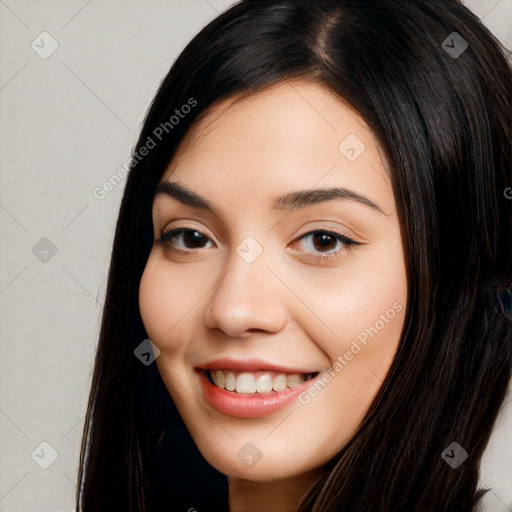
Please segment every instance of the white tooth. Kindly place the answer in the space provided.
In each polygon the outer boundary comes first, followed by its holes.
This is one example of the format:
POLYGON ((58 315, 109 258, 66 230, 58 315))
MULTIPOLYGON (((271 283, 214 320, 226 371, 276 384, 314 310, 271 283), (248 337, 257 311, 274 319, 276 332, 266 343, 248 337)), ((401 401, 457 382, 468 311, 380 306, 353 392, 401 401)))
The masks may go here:
POLYGON ((217 373, 217 385, 222 388, 225 388, 226 380, 225 376, 224 371, 220 370, 217 370, 216 375, 217 373))
POLYGON ((291 388, 297 387, 298 386, 304 382, 305 382, 303 375, 299 374, 292 374, 287 376, 287 386, 291 388))
POLYGON ((284 391, 286 388, 286 381, 287 377, 283 374, 280 374, 275 377, 273 385, 273 389, 277 392, 284 391))
POLYGON ((242 373, 237 376, 236 382, 236 391, 239 393, 245 394, 256 393, 256 384, 255 379, 253 374, 249 373, 242 373))
POLYGON ((217 372, 217 371, 213 370, 215 371, 210 371, 210 375, 211 379, 215 385, 218 385, 217 372))
POLYGON ((226 372, 225 377, 225 388, 230 391, 234 391, 235 389, 235 383, 236 379, 235 378, 235 374, 231 372, 226 372))
POLYGON ((264 375, 260 376, 256 382, 256 391, 259 393, 270 393, 272 390, 272 382, 271 375, 269 374, 262 374, 264 375))

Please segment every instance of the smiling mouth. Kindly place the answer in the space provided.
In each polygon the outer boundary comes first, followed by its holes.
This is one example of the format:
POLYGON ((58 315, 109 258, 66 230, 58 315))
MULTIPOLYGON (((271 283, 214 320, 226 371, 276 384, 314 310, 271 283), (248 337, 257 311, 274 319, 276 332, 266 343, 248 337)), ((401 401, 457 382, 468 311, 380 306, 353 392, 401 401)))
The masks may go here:
POLYGON ((230 370, 203 370, 209 382, 219 388, 238 394, 259 394, 278 393, 290 388, 295 388, 317 376, 320 372, 315 372, 303 374, 299 373, 282 373, 270 371, 244 372, 238 372, 230 370))

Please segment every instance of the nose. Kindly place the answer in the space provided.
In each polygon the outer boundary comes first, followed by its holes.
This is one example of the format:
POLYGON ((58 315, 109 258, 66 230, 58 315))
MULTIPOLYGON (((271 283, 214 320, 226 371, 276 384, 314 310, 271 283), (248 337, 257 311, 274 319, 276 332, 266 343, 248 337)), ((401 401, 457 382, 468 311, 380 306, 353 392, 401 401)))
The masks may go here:
POLYGON ((263 255, 251 263, 245 261, 234 251, 227 266, 227 270, 221 275, 208 298, 203 316, 204 324, 210 329, 218 329, 231 338, 250 336, 252 332, 262 332, 276 333, 284 328, 288 317, 288 313, 282 299, 283 295, 279 292, 279 288, 283 286, 267 267, 267 261, 263 255))

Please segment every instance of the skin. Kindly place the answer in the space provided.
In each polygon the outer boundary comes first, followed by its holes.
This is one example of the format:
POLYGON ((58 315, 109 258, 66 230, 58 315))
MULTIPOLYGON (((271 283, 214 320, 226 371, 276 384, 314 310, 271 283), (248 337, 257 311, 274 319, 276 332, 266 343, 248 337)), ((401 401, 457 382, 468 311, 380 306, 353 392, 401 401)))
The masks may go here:
POLYGON ((301 497, 320 467, 329 460, 351 439, 380 387, 396 352, 404 321, 407 287, 403 247, 393 192, 376 141, 366 124, 347 104, 318 84, 297 80, 276 84, 247 98, 223 101, 185 140, 160 181, 177 181, 211 202, 215 213, 189 206, 165 194, 156 195, 153 207, 155 241, 140 283, 139 301, 141 314, 148 336, 160 351, 155 364, 194 441, 208 462, 229 477, 230 512, 265 510, 272 512, 296 510, 301 497), (218 411, 204 400, 195 367, 215 359, 228 356, 243 359, 258 358, 288 367, 328 370, 341 356, 346 364, 307 404, 294 401, 281 410, 261 418, 238 418, 218 411), (351 200, 334 199, 287 212, 272 209, 273 198, 289 192, 342 186, 372 200, 382 212, 351 200), (374 325, 394 305, 395 313, 350 360, 344 355, 364 329, 374 325), (206 236, 199 248, 180 236, 164 243, 156 241, 164 230, 185 226, 206 236), (337 147, 350 134, 355 134, 367 148, 353 162, 337 147), (348 247, 335 239, 325 248, 314 240, 311 231, 337 232, 361 244, 348 247), (241 258, 236 248, 251 235, 264 250, 251 264, 241 258), (250 468, 244 465, 236 454, 248 441, 257 447, 262 458, 250 468), (336 257, 321 258, 329 252, 336 257))

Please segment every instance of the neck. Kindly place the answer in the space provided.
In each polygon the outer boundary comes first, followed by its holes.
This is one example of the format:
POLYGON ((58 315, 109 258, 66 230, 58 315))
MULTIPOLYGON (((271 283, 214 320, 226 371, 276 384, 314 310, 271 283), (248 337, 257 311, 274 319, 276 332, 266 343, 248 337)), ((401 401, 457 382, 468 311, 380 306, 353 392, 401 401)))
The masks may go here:
POLYGON ((267 512, 297 512, 302 497, 305 492, 314 479, 315 472, 311 472, 306 474, 295 477, 280 480, 256 481, 247 480, 234 477, 228 477, 229 487, 229 512, 259 512, 263 510, 267 512))

